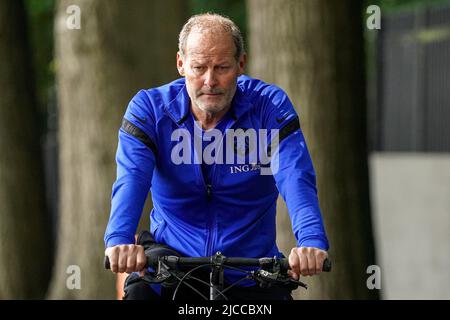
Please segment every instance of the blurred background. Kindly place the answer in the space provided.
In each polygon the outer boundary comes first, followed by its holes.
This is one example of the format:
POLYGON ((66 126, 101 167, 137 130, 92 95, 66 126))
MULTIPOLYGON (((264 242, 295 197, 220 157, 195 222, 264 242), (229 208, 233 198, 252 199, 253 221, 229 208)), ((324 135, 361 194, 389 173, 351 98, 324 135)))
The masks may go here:
MULTIPOLYGON (((450 64, 450 0, 371 0, 366 1, 290 0, 151 0, 0 0, 0 299, 113 299, 120 296, 122 278, 103 270, 104 233, 109 216, 111 188, 115 178, 115 155, 118 129, 128 102, 139 89, 158 86, 177 78, 175 59, 179 30, 190 15, 210 11, 226 15, 235 21, 243 33, 249 58, 248 75, 276 84, 286 91, 297 109, 316 171, 320 203, 329 240, 333 272, 304 280, 310 287, 307 291, 300 289, 295 292, 295 299, 450 299, 450 64)), ((277 242, 286 254, 295 243, 284 200, 278 199, 277 242)), ((138 229, 149 229, 150 193, 138 229)))

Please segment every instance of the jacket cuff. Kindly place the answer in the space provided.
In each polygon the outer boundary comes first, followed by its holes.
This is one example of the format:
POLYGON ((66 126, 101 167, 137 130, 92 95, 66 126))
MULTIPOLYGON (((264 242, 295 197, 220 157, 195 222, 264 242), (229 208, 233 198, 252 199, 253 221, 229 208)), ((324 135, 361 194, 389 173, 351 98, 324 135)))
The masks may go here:
POLYGON ((130 238, 122 236, 116 236, 107 240, 106 244, 106 248, 112 247, 118 245, 124 245, 131 244, 135 244, 135 242, 133 238, 130 238))
POLYGON ((328 251, 329 247, 328 242, 321 239, 309 239, 305 240, 300 243, 298 243, 298 247, 311 247, 318 248, 325 251, 328 251))

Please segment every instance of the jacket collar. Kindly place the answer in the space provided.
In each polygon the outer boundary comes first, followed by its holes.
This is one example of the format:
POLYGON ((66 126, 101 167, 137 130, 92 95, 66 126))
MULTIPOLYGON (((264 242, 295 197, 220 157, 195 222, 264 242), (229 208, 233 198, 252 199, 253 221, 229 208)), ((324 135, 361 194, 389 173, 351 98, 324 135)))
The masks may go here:
POLYGON ((190 99, 186 87, 186 85, 183 80, 183 85, 179 91, 176 95, 175 98, 165 105, 165 110, 173 121, 180 125, 186 120, 189 114, 190 110, 190 99))
MULTIPOLYGON (((178 125, 182 125, 188 117, 190 113, 190 98, 187 91, 185 82, 173 100, 166 104, 165 109, 173 121, 175 121, 178 125)), ((235 121, 240 118, 243 114, 249 110, 251 106, 251 102, 238 82, 236 91, 232 101, 232 105, 230 110, 232 117, 235 121)))
POLYGON ((244 90, 239 84, 239 82, 238 81, 236 92, 233 98, 231 108, 232 116, 234 120, 238 120, 242 115, 250 110, 252 104, 244 90))

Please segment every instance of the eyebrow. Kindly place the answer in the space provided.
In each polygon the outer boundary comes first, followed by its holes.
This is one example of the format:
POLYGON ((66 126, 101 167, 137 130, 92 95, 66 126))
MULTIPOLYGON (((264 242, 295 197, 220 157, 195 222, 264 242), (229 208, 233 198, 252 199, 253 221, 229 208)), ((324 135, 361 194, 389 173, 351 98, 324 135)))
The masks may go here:
MULTIPOLYGON (((208 62, 204 60, 200 60, 192 59, 191 62, 191 64, 207 64, 208 62)), ((228 61, 222 60, 215 64, 216 65, 226 65, 230 64, 230 61, 228 61)))
POLYGON ((207 63, 203 60, 198 60, 192 59, 191 62, 191 64, 197 64, 195 63, 199 64, 203 64, 207 63))

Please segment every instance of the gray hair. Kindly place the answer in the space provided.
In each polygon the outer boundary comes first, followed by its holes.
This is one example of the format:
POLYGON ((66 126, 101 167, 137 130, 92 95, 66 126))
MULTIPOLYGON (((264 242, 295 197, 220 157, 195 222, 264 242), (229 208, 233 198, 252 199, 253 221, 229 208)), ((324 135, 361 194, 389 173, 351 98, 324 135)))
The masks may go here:
POLYGON ((184 25, 179 35, 179 41, 178 45, 180 54, 183 58, 185 55, 185 51, 187 39, 189 35, 192 30, 201 31, 208 29, 214 28, 218 28, 225 32, 229 33, 232 37, 236 48, 236 52, 235 57, 237 61, 244 52, 244 41, 240 30, 237 26, 232 20, 225 16, 219 14, 213 13, 204 13, 192 16, 184 25))

